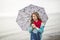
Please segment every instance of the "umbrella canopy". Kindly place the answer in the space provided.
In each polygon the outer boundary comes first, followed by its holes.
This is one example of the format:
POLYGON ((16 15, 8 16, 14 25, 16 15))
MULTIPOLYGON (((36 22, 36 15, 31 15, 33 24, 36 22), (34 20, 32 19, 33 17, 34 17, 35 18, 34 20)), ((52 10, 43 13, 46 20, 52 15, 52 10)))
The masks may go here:
POLYGON ((30 5, 20 10, 19 9, 18 15, 16 19, 17 24, 23 29, 21 30, 27 30, 28 26, 29 28, 30 22, 31 21, 29 21, 32 13, 34 12, 38 12, 40 16, 40 17, 44 24, 46 24, 46 22, 48 19, 48 17, 43 7, 41 7, 30 4, 30 5))

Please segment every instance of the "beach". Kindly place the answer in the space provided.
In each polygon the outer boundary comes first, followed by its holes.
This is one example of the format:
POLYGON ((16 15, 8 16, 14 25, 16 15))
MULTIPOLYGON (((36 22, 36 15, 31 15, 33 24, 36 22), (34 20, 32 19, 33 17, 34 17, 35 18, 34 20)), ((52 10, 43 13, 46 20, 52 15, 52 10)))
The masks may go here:
MULTIPOLYGON (((12 17, 0 17, 0 40, 30 40, 30 33, 27 31, 22 31, 18 24, 16 22, 16 16, 12 17)), ((44 31, 42 36, 42 40, 60 40, 60 16, 59 18, 60 14, 60 13, 52 13, 54 14, 50 13, 52 14, 48 14, 48 20, 45 26, 44 31)))

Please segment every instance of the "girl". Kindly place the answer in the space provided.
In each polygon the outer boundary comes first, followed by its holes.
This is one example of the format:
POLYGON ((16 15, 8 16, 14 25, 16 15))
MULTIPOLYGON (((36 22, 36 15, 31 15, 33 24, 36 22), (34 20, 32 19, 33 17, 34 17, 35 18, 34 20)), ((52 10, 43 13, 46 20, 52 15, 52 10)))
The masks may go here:
POLYGON ((31 35, 30 39, 31 37, 31 40, 41 40, 42 35, 44 28, 44 24, 43 24, 41 19, 40 18, 39 13, 35 12, 33 12, 31 16, 31 20, 30 23, 31 21, 28 31, 29 29, 29 31, 31 35))

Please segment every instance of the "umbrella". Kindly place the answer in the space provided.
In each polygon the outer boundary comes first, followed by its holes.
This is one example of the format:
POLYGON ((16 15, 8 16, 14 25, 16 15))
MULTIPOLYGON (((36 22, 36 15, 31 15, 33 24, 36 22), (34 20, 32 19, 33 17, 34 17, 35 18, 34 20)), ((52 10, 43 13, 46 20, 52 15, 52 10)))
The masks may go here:
POLYGON ((43 21, 44 24, 46 24, 46 22, 48 19, 48 17, 43 7, 41 7, 34 5, 30 4, 30 5, 20 10, 19 9, 18 15, 16 19, 17 24, 21 27, 21 29, 25 31, 26 30, 27 30, 30 24, 30 18, 32 13, 34 12, 38 12, 40 16, 42 21, 43 21))

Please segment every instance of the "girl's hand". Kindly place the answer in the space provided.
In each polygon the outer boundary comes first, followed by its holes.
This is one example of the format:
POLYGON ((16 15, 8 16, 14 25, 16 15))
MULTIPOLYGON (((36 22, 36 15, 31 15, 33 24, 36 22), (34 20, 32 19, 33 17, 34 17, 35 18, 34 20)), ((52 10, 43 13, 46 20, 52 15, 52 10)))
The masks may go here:
POLYGON ((39 31, 39 28, 34 25, 36 24, 32 24, 32 27, 38 29, 39 31))
POLYGON ((35 28, 36 28, 35 24, 32 24, 32 27, 35 28))

